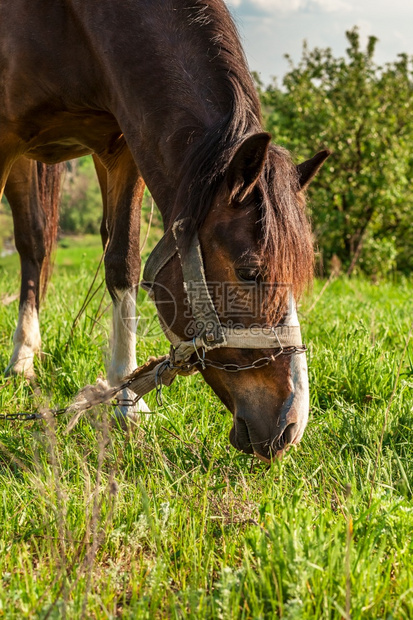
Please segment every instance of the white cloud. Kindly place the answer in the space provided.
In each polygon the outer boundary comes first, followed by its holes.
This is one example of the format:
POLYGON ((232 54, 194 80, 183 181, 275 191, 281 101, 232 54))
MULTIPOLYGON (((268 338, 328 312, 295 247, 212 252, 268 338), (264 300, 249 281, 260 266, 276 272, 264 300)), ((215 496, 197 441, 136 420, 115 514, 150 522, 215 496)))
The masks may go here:
POLYGON ((313 0, 313 2, 308 2, 308 4, 313 4, 317 6, 322 10, 326 12, 344 11, 348 11, 352 9, 352 6, 347 2, 343 0, 313 0))
POLYGON ((413 56, 413 39, 411 26, 413 22, 413 0, 343 0, 228 0, 241 35, 251 69, 259 72, 264 82, 268 83, 274 74, 280 80, 289 68, 284 58, 286 52, 297 62, 301 56, 303 39, 307 40, 310 49, 331 47, 335 56, 345 56, 348 43, 344 33, 357 25, 360 30, 362 47, 366 46, 368 35, 376 35, 379 40, 376 50, 375 59, 379 65, 396 60, 398 54, 404 52, 413 56))
POLYGON ((325 12, 329 13, 339 11, 347 11, 351 9, 350 4, 345 0, 229 0, 229 4, 235 7, 240 7, 245 10, 257 10, 269 14, 279 12, 283 13, 306 12, 325 12))

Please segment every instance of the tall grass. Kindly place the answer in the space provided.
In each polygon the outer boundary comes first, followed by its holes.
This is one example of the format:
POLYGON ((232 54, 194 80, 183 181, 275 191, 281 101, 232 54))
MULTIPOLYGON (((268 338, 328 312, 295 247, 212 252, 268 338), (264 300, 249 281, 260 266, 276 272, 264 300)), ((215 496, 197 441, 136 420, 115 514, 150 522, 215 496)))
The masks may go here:
MULTIPOLYGON (((413 614, 413 567, 412 550, 413 508, 412 345, 408 346, 392 402, 388 408, 413 314, 413 286, 406 281, 373 285, 359 279, 333 281, 310 313, 312 298, 301 307, 303 331, 308 345, 311 389, 311 418, 302 444, 269 468, 229 447, 230 416, 199 375, 178 379, 164 395, 164 407, 157 407, 153 394, 147 398, 155 413, 143 415, 130 434, 109 426, 108 408, 96 409, 67 435, 65 418, 34 423, 0 422, 0 617, 9 618, 280 618, 410 618, 413 614)), ((109 312, 101 314, 109 300, 95 295, 68 341, 74 318, 88 289, 101 249, 94 243, 59 250, 54 277, 42 311, 43 359, 37 362, 37 384, 31 386, 21 379, 2 379, 0 394, 1 413, 37 410, 66 404, 80 387, 102 374, 109 354, 109 312)), ((18 291, 18 273, 14 256, 0 264, 0 363, 4 369, 11 352, 11 337, 17 313, 17 301, 3 305, 1 299, 18 291)), ((160 336, 139 343, 139 361, 168 350, 164 338, 160 336)), ((154 310, 140 292, 142 312, 149 317, 154 310)))

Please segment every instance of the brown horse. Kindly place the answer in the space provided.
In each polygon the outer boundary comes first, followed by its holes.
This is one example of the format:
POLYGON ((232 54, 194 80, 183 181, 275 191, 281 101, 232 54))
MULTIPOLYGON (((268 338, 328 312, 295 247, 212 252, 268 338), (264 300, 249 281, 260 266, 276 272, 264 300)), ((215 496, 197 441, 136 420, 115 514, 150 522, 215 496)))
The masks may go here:
MULTIPOLYGON (((178 217, 189 218, 181 254, 186 254, 195 235, 199 237, 206 279, 211 285, 212 301, 223 323, 242 324, 246 330, 255 326, 298 325, 294 303, 312 277, 313 257, 310 229, 305 215, 303 191, 329 153, 323 152, 296 168, 285 150, 270 144, 270 136, 261 130, 260 106, 233 23, 222 0, 58 0, 0 0, 0 197, 5 189, 14 214, 16 243, 23 265, 20 311, 10 369, 32 375, 34 355, 41 345, 38 320, 40 276, 47 260, 53 228, 57 174, 43 166, 93 153, 104 198, 104 215, 102 225, 107 285, 114 303, 114 339, 112 359, 108 373, 110 381, 117 381, 136 367, 134 329, 121 318, 126 309, 128 317, 135 316, 134 306, 140 271, 139 241, 140 207, 145 182, 156 201, 168 230, 178 217), (265 298, 247 317, 238 304, 231 303, 229 320, 222 289, 239 299, 245 298, 245 285, 254 298, 264 282, 265 298)), ((233 373, 223 371, 219 363, 247 366, 274 351, 223 346, 206 353, 210 363, 202 368, 202 375, 233 414, 235 422, 229 438, 236 448, 268 459, 301 438, 308 419, 308 385, 305 355, 275 356, 264 366, 233 373)), ((176 316, 172 331, 182 339, 187 339, 188 307, 186 303, 188 282, 184 283, 179 254, 172 256, 157 274, 157 284, 173 296, 176 316)), ((164 323, 171 324, 172 318, 160 292, 156 300, 164 323)))

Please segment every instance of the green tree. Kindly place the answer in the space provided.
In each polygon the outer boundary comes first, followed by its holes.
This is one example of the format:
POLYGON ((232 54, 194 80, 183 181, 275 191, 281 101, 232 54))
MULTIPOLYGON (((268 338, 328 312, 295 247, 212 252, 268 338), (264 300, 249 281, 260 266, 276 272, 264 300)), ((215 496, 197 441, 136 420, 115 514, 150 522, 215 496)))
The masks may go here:
POLYGON ((412 61, 403 53, 395 62, 379 67, 374 60, 377 38, 370 37, 365 50, 361 46, 357 28, 346 33, 349 44, 345 57, 334 58, 330 48, 309 50, 304 43, 302 58, 296 66, 288 56, 290 67, 283 80, 282 89, 275 82, 261 92, 265 121, 276 142, 292 150, 297 160, 305 159, 321 148, 330 148, 332 155, 312 185, 310 206, 315 236, 320 252, 320 259, 326 266, 335 254, 350 274, 356 267, 372 274, 382 275, 396 267, 404 272, 413 270, 413 231, 411 224, 413 197, 411 180, 413 168, 413 104, 412 61))

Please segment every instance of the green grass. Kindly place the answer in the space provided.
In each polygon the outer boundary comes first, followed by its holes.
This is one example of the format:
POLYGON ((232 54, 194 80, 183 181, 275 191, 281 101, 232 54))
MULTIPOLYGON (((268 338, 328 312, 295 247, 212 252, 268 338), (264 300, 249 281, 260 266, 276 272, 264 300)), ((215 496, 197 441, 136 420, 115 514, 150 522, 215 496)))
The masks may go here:
MULTIPOLYGON (((302 325, 309 351, 312 414, 302 445, 269 468, 230 447, 228 437, 232 419, 199 375, 178 380, 164 394, 164 407, 157 407, 152 393, 147 399, 156 414, 143 414, 137 427, 129 434, 107 427, 108 412, 103 408, 82 419, 70 434, 65 433, 68 420, 62 417, 55 424, 0 422, 0 618, 252 618, 344 618, 348 601, 352 618, 411 618, 413 614, 413 428, 412 424, 413 346, 409 345, 379 450, 380 437, 413 313, 413 286, 407 281, 374 285, 362 280, 342 280, 332 283, 310 313, 306 314, 323 283, 316 283, 315 291, 302 307, 302 325)), ((67 404, 80 387, 102 375, 109 352, 109 312, 96 319, 109 300, 97 293, 74 332, 72 342, 68 344, 72 323, 89 286, 101 252, 98 240, 90 238, 58 249, 55 272, 41 316, 44 357, 37 364, 38 382, 32 387, 22 379, 2 380, 0 398, 2 414, 67 404)), ((0 366, 8 365, 18 301, 0 305, 0 366)), ((1 296, 19 290, 16 256, 0 261, 1 296)), ((163 336, 142 342, 138 350, 139 361, 168 350, 163 336)), ((153 308, 141 291, 142 311, 149 317, 153 308)))

